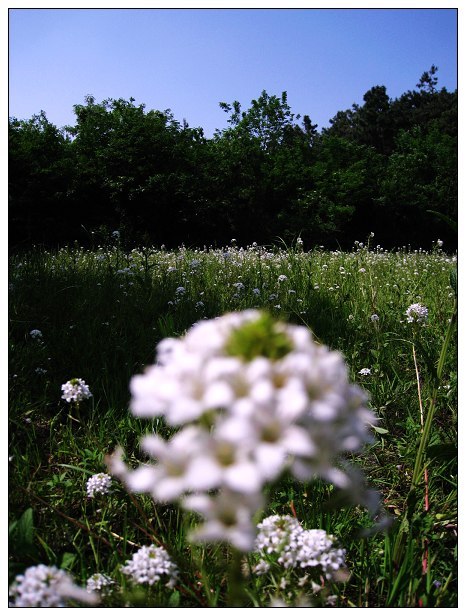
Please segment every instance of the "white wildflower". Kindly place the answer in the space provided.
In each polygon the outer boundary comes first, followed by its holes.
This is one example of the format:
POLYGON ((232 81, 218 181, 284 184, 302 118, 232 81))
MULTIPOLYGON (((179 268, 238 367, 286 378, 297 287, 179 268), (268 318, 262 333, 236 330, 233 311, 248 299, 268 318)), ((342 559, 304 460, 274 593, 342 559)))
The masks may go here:
POLYGON ((68 381, 64 384, 61 387, 63 393, 62 398, 68 402, 76 402, 78 403, 93 396, 91 393, 88 386, 83 379, 75 378, 68 381))
POLYGON ((41 331, 37 329, 32 329, 29 334, 33 339, 38 340, 42 339, 43 337, 43 335, 41 331))
POLYGON ((132 491, 149 493, 157 501, 176 501, 193 492, 184 502, 184 506, 201 514, 207 522, 193 535, 200 540, 228 540, 240 549, 249 549, 255 533, 251 520, 260 505, 264 486, 288 470, 299 480, 307 481, 318 476, 360 496, 360 477, 339 469, 336 463, 338 456, 349 451, 357 451, 369 438, 368 426, 376 421, 366 406, 366 396, 362 389, 349 383, 348 372, 342 355, 314 342, 311 332, 305 327, 280 323, 268 315, 253 309, 196 323, 181 340, 165 339, 157 347, 157 363, 131 380, 131 408, 134 415, 146 417, 163 416, 169 425, 181 427, 169 441, 153 434, 144 438, 140 446, 151 460, 134 471, 126 467, 119 451, 109 459, 110 470, 132 491))
POLYGON ((252 567, 252 571, 258 575, 264 575, 270 570, 270 566, 265 560, 261 559, 260 558, 259 562, 252 567))
POLYGON ((86 589, 89 593, 94 592, 98 592, 104 595, 108 593, 111 589, 111 587, 115 585, 115 581, 108 576, 100 573, 96 573, 87 579, 86 589))
POLYGON ((88 497, 93 498, 97 494, 101 494, 103 495, 109 493, 111 487, 112 479, 110 475, 103 473, 99 473, 94 475, 87 481, 86 488, 88 497))
POLYGON ((376 322, 379 321, 379 316, 376 314, 372 314, 370 318, 372 322, 376 322))
POLYGON ((327 579, 331 579, 336 571, 345 566, 345 550, 334 547, 335 539, 327 534, 324 530, 318 529, 303 530, 297 538, 298 545, 297 560, 302 568, 320 566, 327 579))
POLYGON ((371 374, 371 372, 370 368, 362 368, 358 373, 363 376, 367 376, 371 374))
MULTIPOLYGON (((261 556, 261 561, 265 560, 272 555, 278 555, 276 562, 286 569, 295 568, 306 569, 312 567, 319 567, 319 574, 324 574, 327 579, 331 579, 337 570, 345 568, 345 550, 336 547, 334 537, 320 529, 304 530, 297 520, 287 515, 272 515, 265 519, 257 525, 258 532, 254 546, 255 551, 261 556)), ((260 569, 264 569, 263 564, 260 569)))
POLYGON ((266 518, 257 525, 258 532, 255 543, 255 550, 264 554, 279 554, 278 562, 286 568, 293 567, 296 565, 297 538, 303 530, 300 524, 296 519, 289 516, 272 515, 266 518))
POLYGON ((428 317, 428 308, 418 303, 415 303, 410 305, 406 311, 407 318, 407 322, 410 323, 417 322, 415 323, 426 324, 428 317))
POLYGON ((147 584, 151 586, 162 579, 167 579, 166 586, 172 589, 175 585, 178 577, 178 568, 172 561, 167 551, 162 547, 157 547, 153 545, 141 547, 133 556, 132 559, 127 561, 125 565, 121 567, 122 573, 130 577, 136 583, 143 584, 147 584))

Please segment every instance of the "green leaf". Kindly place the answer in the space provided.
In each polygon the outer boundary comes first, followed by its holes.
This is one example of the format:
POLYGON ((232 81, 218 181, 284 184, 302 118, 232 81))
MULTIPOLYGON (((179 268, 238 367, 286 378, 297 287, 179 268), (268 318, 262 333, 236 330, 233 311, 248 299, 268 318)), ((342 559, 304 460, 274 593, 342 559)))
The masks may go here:
POLYGON ((450 270, 450 284, 455 293, 456 298, 458 296, 457 277, 458 276, 457 272, 457 268, 455 268, 450 270))
POLYGON ((67 552, 65 552, 62 557, 60 565, 60 568, 66 570, 71 570, 72 567, 76 559, 76 554, 67 552))
POLYGON ((33 544, 34 529, 33 520, 33 511, 31 507, 23 513, 21 517, 18 521, 16 529, 17 531, 17 540, 20 544, 29 546, 33 544))
POLYGON ((180 602, 180 595, 179 591, 174 591, 170 597, 169 599, 168 606, 171 607, 178 607, 180 602))
POLYGON ((370 424, 371 426, 377 433, 382 434, 388 434, 389 432, 389 430, 370 424))

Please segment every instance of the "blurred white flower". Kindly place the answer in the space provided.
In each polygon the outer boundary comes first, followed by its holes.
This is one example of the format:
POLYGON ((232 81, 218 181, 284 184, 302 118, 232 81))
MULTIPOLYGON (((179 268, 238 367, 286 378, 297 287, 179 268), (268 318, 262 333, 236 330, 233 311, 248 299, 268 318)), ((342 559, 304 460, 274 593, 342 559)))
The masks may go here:
POLYGON ((9 593, 13 600, 13 607, 65 607, 67 599, 72 599, 91 604, 95 604, 99 601, 97 595, 75 585, 70 575, 64 571, 54 566, 47 566, 42 564, 28 568, 23 574, 17 576, 11 588, 9 593))
POLYGON ((240 551, 247 552, 253 548, 256 530, 252 517, 263 504, 263 500, 261 494, 243 495, 226 489, 214 495, 197 494, 186 497, 182 505, 187 509, 197 512, 204 518, 205 522, 195 529, 189 536, 190 540, 196 542, 227 542, 234 546, 240 551))
POLYGON ((109 459, 109 469, 133 491, 150 493, 156 501, 176 501, 195 491, 184 502, 185 506, 205 516, 206 522, 194 536, 200 540, 228 540, 241 549, 250 544, 255 532, 251 521, 265 485, 288 471, 300 480, 309 481, 317 475, 361 497, 360 477, 337 467, 337 458, 346 452, 359 450, 370 438, 368 426, 376 421, 366 405, 366 396, 362 389, 349 383, 347 368, 342 356, 315 342, 306 327, 284 324, 259 311, 248 310, 195 324, 181 340, 166 339, 157 346, 157 363, 131 380, 131 408, 134 415, 148 417, 163 416, 169 425, 182 427, 167 441, 156 435, 146 436, 140 446, 151 461, 135 470, 129 469, 122 460, 122 452, 118 451, 109 459))
POLYGON ((34 329, 30 331, 30 336, 34 339, 42 339, 43 335, 41 331, 37 329, 34 329))
POLYGON ((380 321, 379 320, 379 316, 376 314, 372 314, 370 318, 372 322, 380 321))
POLYGON ((371 374, 371 370, 368 368, 362 368, 358 373, 363 376, 367 376, 371 374))

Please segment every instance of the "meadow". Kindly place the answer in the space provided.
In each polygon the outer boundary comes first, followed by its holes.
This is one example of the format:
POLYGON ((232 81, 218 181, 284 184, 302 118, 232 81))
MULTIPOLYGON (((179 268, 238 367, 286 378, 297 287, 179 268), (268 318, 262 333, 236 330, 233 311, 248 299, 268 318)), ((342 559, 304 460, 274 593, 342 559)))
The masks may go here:
MULTIPOLYGON (((187 249, 142 248, 125 251, 115 233, 112 241, 90 250, 75 246, 52 251, 37 248, 9 258, 9 584, 29 568, 43 564, 66 572, 77 586, 96 590, 102 606, 225 607, 235 605, 256 607, 312 605, 346 607, 457 607, 457 317, 456 256, 443 252, 440 240, 428 251, 406 247, 390 251, 376 245, 376 237, 355 241, 352 251, 304 250, 299 240, 291 246, 237 248, 235 240, 223 248, 187 249), (368 393, 367 405, 375 417, 368 427, 371 438, 360 450, 343 453, 342 459, 353 464, 380 498, 380 508, 372 515, 365 503, 348 503, 343 491, 321 477, 304 482, 285 472, 266 485, 255 523, 281 515, 282 543, 261 553, 259 548, 242 552, 223 541, 192 542, 189 534, 198 522, 198 515, 171 502, 154 502, 150 495, 129 490, 109 471, 108 456, 121 446, 131 467, 149 461, 139 445, 148 432, 169 440, 177 431, 163 416, 143 417, 130 412, 130 380, 156 361, 156 345, 166 338, 181 338, 196 322, 251 309, 263 311, 274 319, 310 330, 317 345, 341 352, 351 381, 368 393), (323 560, 285 566, 282 560, 284 542, 298 522, 305 531, 320 529, 326 533, 329 558, 334 560, 336 574, 326 575, 323 560), (151 582, 130 574, 137 569, 133 555, 151 544, 155 547, 144 558, 161 563, 151 582), (64 400, 62 385, 73 379, 83 379, 93 395, 78 402, 64 400)), ((68 604, 78 605, 86 598, 75 591, 68 604)))

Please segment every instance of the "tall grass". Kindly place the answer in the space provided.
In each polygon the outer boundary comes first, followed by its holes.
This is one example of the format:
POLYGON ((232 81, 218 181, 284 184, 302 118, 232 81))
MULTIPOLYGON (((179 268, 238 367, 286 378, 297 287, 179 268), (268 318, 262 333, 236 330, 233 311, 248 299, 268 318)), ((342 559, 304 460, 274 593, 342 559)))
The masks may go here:
MULTIPOLYGON (((133 462, 140 458, 139 438, 150 429, 167 437, 169 430, 162 420, 142 421, 128 413, 128 380, 154 361, 155 347, 162 338, 181 335, 196 321, 247 308, 264 308, 284 320, 308 326, 318 341, 344 354, 352 379, 368 391, 371 406, 380 420, 373 429, 375 441, 353 460, 363 469, 371 486, 378 490, 392 522, 389 528, 375 533, 364 533, 372 525, 366 512, 359 507, 325 507, 330 487, 318 482, 303 486, 286 479, 271 496, 269 512, 296 515, 306 528, 321 528, 337 536, 345 548, 350 577, 335 589, 337 606, 360 607, 455 606, 457 601, 456 549, 457 517, 456 448, 457 434, 456 256, 446 255, 436 245, 432 251, 391 251, 356 242, 352 252, 302 251, 300 244, 287 248, 251 247, 169 251, 146 248, 125 253, 117 246, 88 251, 77 247, 55 251, 35 250, 11 257, 9 283, 9 331, 10 580, 29 566, 43 561, 69 570, 82 583, 95 572, 104 572, 126 585, 119 568, 139 546, 152 543, 166 546, 184 573, 176 590, 153 590, 149 594, 127 588, 132 605, 224 606, 228 593, 224 572, 228 555, 221 546, 187 546, 185 538, 191 517, 169 505, 157 506, 147 497, 130 495, 116 482, 112 494, 100 500, 86 499, 86 480, 93 474, 106 471, 105 458, 119 443, 133 462), (75 376, 86 380, 94 397, 81 405, 77 416, 61 398, 60 385, 75 376), (405 311, 414 302, 428 307, 429 317, 425 327, 407 322, 405 311), (30 336, 33 329, 41 330, 41 339, 30 336), (366 367, 371 374, 359 374, 366 367)), ((248 603, 259 606, 271 592, 252 579, 248 603)))

